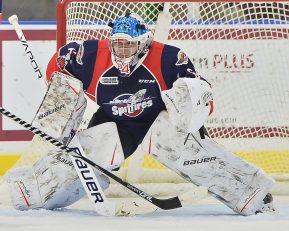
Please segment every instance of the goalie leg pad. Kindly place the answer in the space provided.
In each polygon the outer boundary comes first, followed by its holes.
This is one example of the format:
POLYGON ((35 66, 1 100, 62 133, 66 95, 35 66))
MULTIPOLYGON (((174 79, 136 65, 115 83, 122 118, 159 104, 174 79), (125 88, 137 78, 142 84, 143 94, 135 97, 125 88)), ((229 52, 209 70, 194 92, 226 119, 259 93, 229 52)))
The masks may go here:
MULTIPOLYGON (((77 201, 85 195, 85 191, 70 159, 69 155, 61 151, 50 150, 43 158, 39 160, 31 167, 19 168, 13 169, 8 172, 6 177, 9 186, 13 204, 16 209, 23 210, 38 208, 52 209, 64 207, 72 204, 77 201), (26 198, 30 203, 27 205, 24 197, 19 189, 19 184, 25 186, 27 194, 26 198)), ((83 148, 88 158, 107 169, 111 170, 120 166, 124 160, 124 156, 117 130, 116 124, 112 122, 108 122, 88 129, 78 133, 71 142, 72 147, 77 140, 83 148)), ((105 190, 109 185, 109 179, 95 170, 96 176, 102 189, 105 190)))
MULTIPOLYGON (((24 210, 40 208, 51 209, 60 208, 68 206, 79 200, 81 198, 86 194, 83 188, 80 180, 74 168, 69 156, 61 151, 49 151, 47 155, 38 161, 31 167, 27 166, 13 169, 6 174, 6 178, 11 196, 11 200, 15 209, 20 210, 24 210)), ((109 184, 108 178, 96 172, 96 175, 102 188, 104 189, 108 188, 109 184)))
POLYGON ((205 139, 201 139, 199 134, 184 133, 182 129, 177 128, 170 123, 167 112, 163 111, 157 118, 146 135, 142 144, 143 150, 149 153, 159 161, 177 173, 181 176, 197 185, 204 186, 218 199, 237 212, 244 215, 250 215, 255 213, 260 210, 263 205, 263 200, 267 194, 272 189, 274 181, 263 173, 263 171, 230 152, 226 150, 220 145, 216 143, 207 137, 205 139))
MULTIPOLYGON (((116 124, 113 122, 106 122, 108 123, 103 123, 93 127, 87 129, 77 133, 76 137, 87 156, 93 161, 104 168, 110 170, 117 168, 124 162, 124 155, 116 124)), ((73 139, 71 144, 73 147, 73 139)))
POLYGON ((15 209, 20 210, 25 210, 29 209, 42 208, 43 206, 40 193, 39 191, 38 184, 33 168, 30 166, 21 167, 9 170, 5 175, 6 183, 7 181, 8 190, 10 195, 11 201, 15 209))
MULTIPOLYGON (((85 191, 68 155, 62 152, 51 153, 51 157, 47 156, 47 159, 44 159, 35 166, 35 172, 40 186, 43 185, 40 189, 41 194, 44 198, 44 208, 49 209, 64 207, 74 203, 75 202, 85 195, 85 191), (54 179, 53 181, 49 179, 54 179)), ((117 130, 116 124, 112 122, 108 122, 82 131, 76 134, 69 146, 73 149, 73 144, 80 145, 89 159, 106 169, 111 170, 120 166, 124 160, 124 156, 117 130)), ((107 189, 109 185, 109 178, 95 170, 95 173, 100 185, 103 190, 107 189)))
POLYGON ((75 202, 85 195, 85 192, 77 175, 75 171, 72 163, 69 156, 61 151, 50 151, 45 157, 35 163, 33 167, 34 167, 35 174, 38 181, 41 197, 43 201, 43 208, 47 209, 51 209, 65 207, 75 202))

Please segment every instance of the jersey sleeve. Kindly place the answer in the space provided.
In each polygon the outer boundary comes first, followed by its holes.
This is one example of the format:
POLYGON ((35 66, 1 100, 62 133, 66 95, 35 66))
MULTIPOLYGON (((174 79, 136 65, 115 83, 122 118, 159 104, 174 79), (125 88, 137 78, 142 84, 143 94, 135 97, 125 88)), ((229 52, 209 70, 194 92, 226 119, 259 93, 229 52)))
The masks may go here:
POLYGON ((71 73, 72 68, 75 64, 76 59, 75 58, 79 49, 79 44, 75 43, 70 43, 62 47, 53 55, 48 64, 46 72, 46 76, 47 80, 50 80, 51 76, 54 71, 59 71, 68 74, 73 75, 73 73, 71 73))
MULTIPOLYGON (((162 70, 164 78, 165 81, 168 87, 168 89, 172 88, 174 82, 179 78, 198 78, 202 80, 202 81, 206 81, 211 87, 211 84, 205 79, 200 75, 197 72, 193 64, 185 52, 184 52, 178 48, 171 46, 166 45, 163 52, 161 66, 162 64, 162 70)), ((211 100, 210 103, 210 109, 209 116, 213 111, 214 107, 213 100, 211 100)))
POLYGON ((58 56, 58 52, 56 52, 52 57, 49 62, 47 66, 46 73, 46 78, 48 82, 49 82, 52 76, 52 73, 56 71, 61 72, 61 71, 56 62, 56 60, 58 56))
POLYGON ((174 82, 179 78, 184 78, 182 77, 191 78, 199 78, 207 82, 206 80, 197 73, 193 64, 185 52, 178 48, 172 46, 166 45, 165 45, 162 56, 162 60, 161 63, 163 76, 168 88, 171 88, 174 82))
POLYGON ((47 80, 50 80, 51 76, 54 71, 58 71, 67 74, 76 78, 83 82, 84 89, 86 89, 91 81, 93 73, 98 45, 98 41, 96 40, 86 41, 80 44, 75 42, 70 43, 60 48, 53 56, 50 60, 48 64, 46 72, 46 76, 47 80))

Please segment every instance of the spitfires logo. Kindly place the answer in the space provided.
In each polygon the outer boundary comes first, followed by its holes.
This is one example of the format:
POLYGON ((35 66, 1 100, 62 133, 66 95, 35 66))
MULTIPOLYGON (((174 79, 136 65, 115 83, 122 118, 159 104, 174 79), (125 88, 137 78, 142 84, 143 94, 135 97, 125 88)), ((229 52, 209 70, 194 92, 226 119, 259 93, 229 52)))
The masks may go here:
POLYGON ((147 89, 143 89, 134 94, 123 94, 117 97, 113 100, 105 104, 113 105, 112 107, 112 111, 113 115, 123 116, 124 115, 130 117, 136 117, 140 115, 144 110, 144 109, 152 106, 153 105, 152 98, 150 97, 145 98, 146 90, 147 89))
POLYGON ((83 65, 82 60, 82 59, 84 52, 84 46, 81 44, 79 47, 78 52, 73 48, 68 48, 68 53, 66 55, 62 55, 56 58, 56 62, 59 68, 63 71, 67 65, 67 64, 72 62, 73 58, 75 57, 76 62, 80 65, 83 65))
POLYGON ((188 64, 188 57, 184 52, 180 50, 177 55, 178 60, 177 61, 175 65, 178 66, 186 64, 188 64))
POLYGON ((71 62, 73 55, 76 55, 76 50, 74 48, 70 48, 69 47, 68 52, 66 55, 58 56, 56 60, 57 64, 61 70, 64 70, 68 63, 71 62))
POLYGON ((61 56, 57 57, 56 61, 58 66, 61 70, 65 70, 64 69, 68 62, 65 57, 66 56, 61 56))

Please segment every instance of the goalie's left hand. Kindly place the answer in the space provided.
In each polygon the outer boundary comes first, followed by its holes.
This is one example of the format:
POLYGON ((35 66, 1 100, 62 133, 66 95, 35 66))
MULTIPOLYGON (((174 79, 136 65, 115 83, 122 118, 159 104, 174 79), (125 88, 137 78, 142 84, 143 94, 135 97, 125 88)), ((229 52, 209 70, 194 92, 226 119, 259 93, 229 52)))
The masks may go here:
POLYGON ((184 131, 194 133, 199 130, 213 110, 213 100, 212 91, 210 85, 206 81, 196 78, 180 78, 172 85, 174 86, 170 89, 162 92, 162 98, 166 106, 169 116, 171 123, 180 128, 184 131))

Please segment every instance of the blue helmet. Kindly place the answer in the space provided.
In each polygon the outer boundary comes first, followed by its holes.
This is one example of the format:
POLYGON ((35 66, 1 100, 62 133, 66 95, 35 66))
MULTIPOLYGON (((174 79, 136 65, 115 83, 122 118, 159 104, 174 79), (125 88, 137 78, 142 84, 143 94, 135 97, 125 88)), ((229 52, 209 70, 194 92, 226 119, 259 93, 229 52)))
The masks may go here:
POLYGON ((122 33, 128 35, 132 37, 130 38, 135 38, 144 34, 150 32, 150 31, 146 26, 142 20, 143 19, 137 19, 136 15, 127 14, 126 16, 123 16, 116 20, 113 24, 112 30, 111 32, 111 36, 113 36, 116 34, 122 33))
POLYGON ((119 70, 122 75, 127 76, 131 73, 132 69, 141 64, 149 50, 153 38, 151 30, 147 26, 144 21, 139 15, 132 13, 128 13, 120 17, 113 23, 108 24, 112 27, 112 30, 109 39, 109 45, 112 55, 112 59, 114 64, 119 70))

